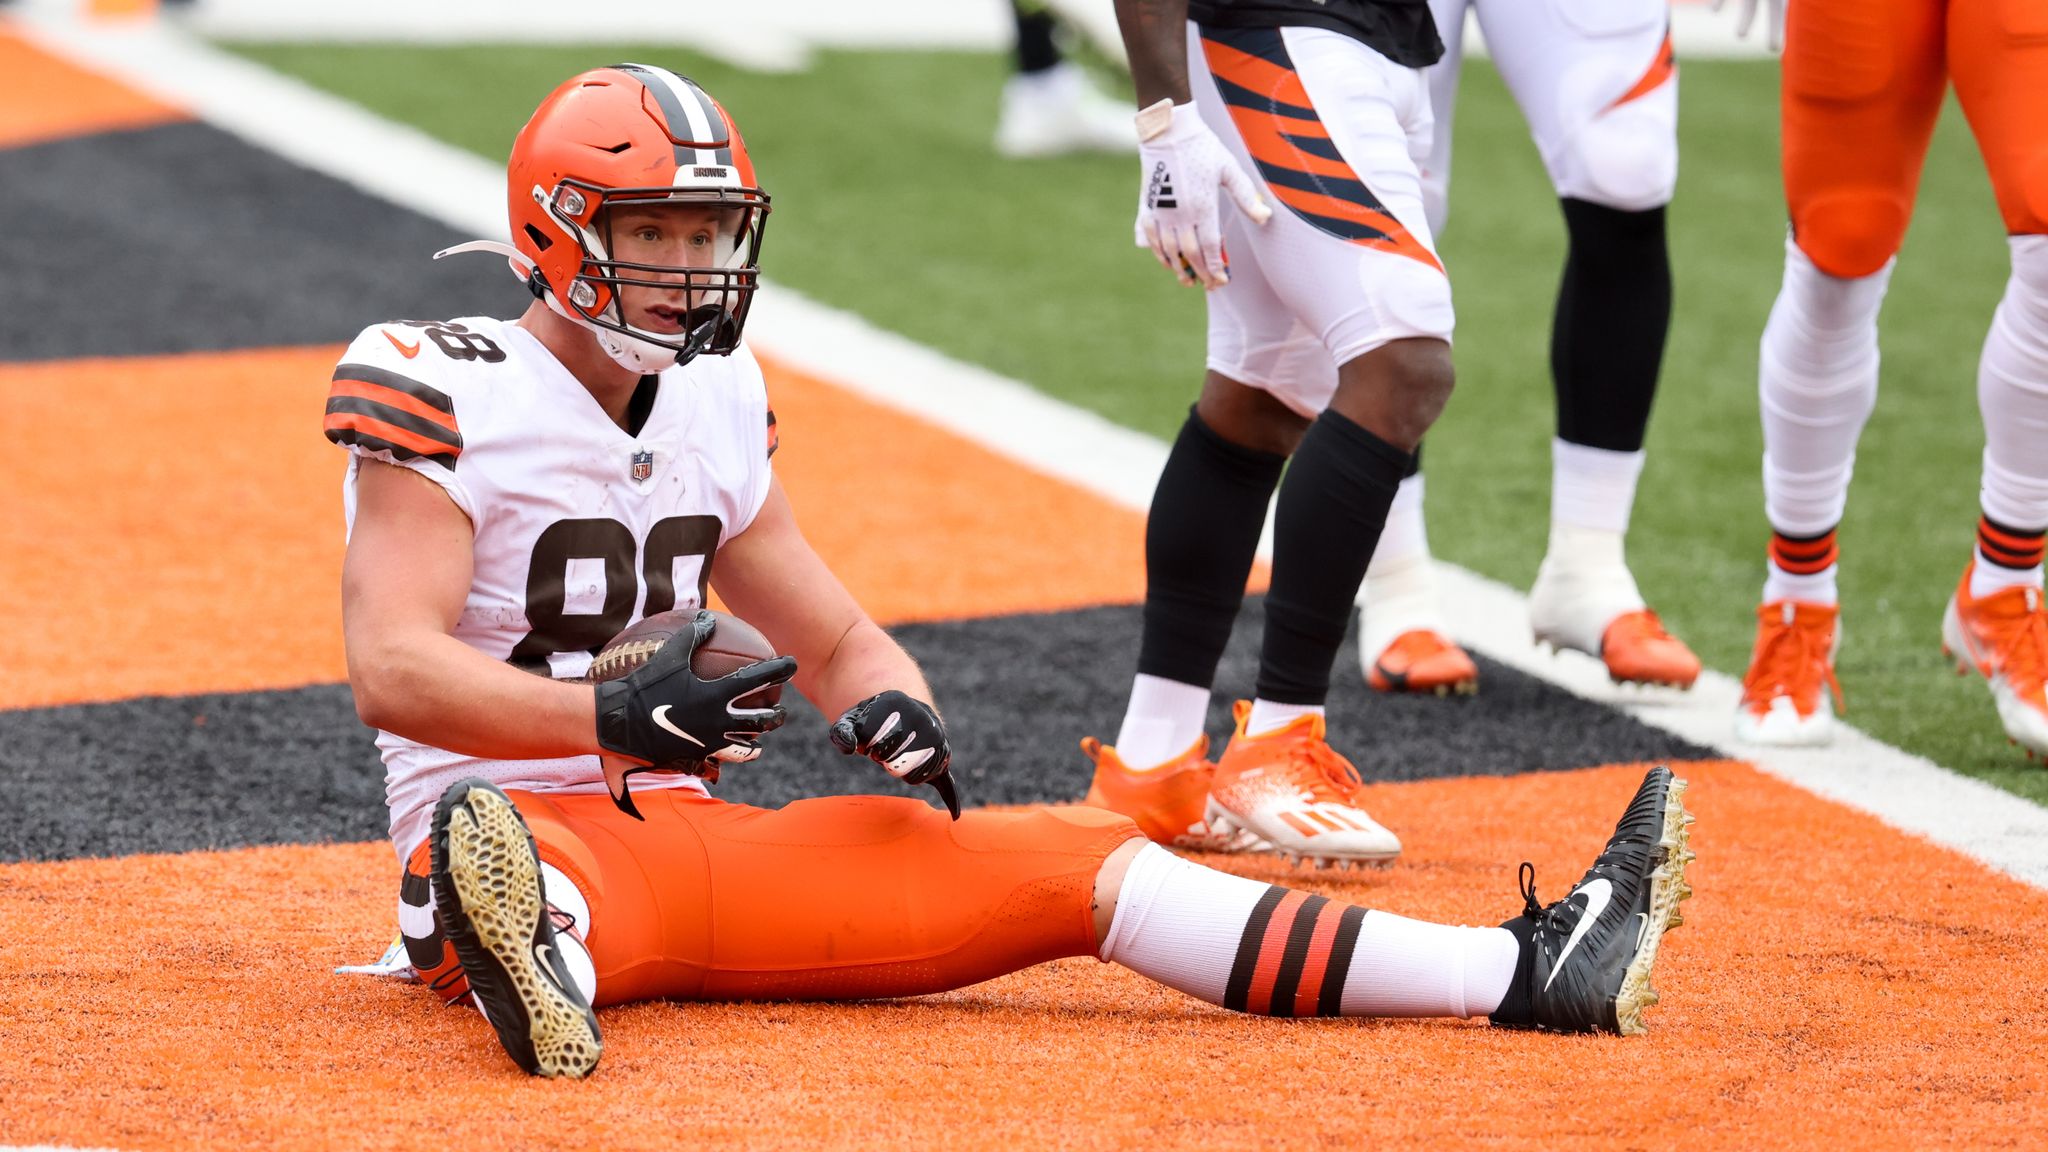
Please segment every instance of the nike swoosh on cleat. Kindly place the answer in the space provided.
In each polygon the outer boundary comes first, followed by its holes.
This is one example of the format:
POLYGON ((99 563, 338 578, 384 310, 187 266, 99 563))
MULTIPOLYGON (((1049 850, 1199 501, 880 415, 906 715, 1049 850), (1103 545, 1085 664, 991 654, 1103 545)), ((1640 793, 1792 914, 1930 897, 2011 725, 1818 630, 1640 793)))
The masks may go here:
POLYGON ((706 747, 702 741, 671 723, 666 716, 670 709, 671 705, 662 705, 655 708, 651 714, 651 718, 655 724, 666 731, 691 743, 701 748, 706 747))
POLYGON ((1612 898, 1612 883, 1604 878, 1597 878, 1582 885, 1573 895, 1584 894, 1587 898, 1585 909, 1562 951, 1553 963, 1551 972, 1544 985, 1546 991, 1562 969, 1565 961, 1591 929, 1612 898))
POLYGON ((401 341, 386 330, 381 330, 387 339, 400 353, 404 357, 408 359, 416 357, 420 351, 421 345, 416 342, 409 345, 401 341))

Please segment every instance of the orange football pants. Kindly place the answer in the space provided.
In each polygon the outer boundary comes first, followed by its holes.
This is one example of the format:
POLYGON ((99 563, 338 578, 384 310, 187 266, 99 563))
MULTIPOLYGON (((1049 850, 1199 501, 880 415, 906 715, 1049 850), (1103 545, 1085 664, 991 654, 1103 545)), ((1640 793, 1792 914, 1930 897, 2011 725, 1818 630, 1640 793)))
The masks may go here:
MULTIPOLYGON (((585 938, 597 971, 597 1005, 643 1000, 854 999, 920 995, 966 986, 1051 959, 1094 953, 1094 881, 1107 855, 1141 832, 1125 816, 1084 806, 966 814, 958 821, 910 797, 830 797, 800 801, 776 810, 733 804, 673 788, 635 793, 644 822, 621 813, 606 796, 508 793, 534 834, 540 857, 569 876, 591 905, 585 938)), ((450 948, 440 964, 420 976, 450 997, 466 990, 450 948)), ((429 846, 420 846, 407 870, 423 876, 429 869, 429 846)))
POLYGON ((2008 233, 2018 235, 2048 232, 2048 0, 1798 0, 1788 6, 1782 94, 1783 170, 1795 241, 1819 269, 1833 276, 1849 279, 1873 274, 1897 252, 1907 227, 1922 166, 1947 81, 1951 79, 1985 160, 2008 233))

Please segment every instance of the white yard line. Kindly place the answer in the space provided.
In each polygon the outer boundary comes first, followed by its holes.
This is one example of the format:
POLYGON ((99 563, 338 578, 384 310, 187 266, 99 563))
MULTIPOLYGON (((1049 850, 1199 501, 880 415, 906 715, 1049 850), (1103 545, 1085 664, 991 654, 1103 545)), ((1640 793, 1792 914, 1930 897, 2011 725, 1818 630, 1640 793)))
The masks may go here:
MULTIPOLYGON (((1835 745, 1819 750, 1762 749, 1736 745, 1728 729, 1740 685, 1727 675, 1708 671, 1690 694, 1616 689, 1594 659, 1540 652, 1529 639, 1524 596, 1500 584, 1445 564, 1446 600, 1457 636, 1493 658, 1591 699, 1610 703, 1649 724, 1758 767, 1811 792, 1874 815, 1893 827, 1929 838, 2037 885, 2048 886, 2048 810, 1839 725, 1835 745)), ((503 235, 502 168, 161 26, 139 26, 117 34, 40 20, 29 25, 29 35, 53 51, 173 102, 254 143, 479 237, 503 235)), ((763 290, 749 336, 769 355, 1129 508, 1145 508, 1166 455, 1166 444, 1050 398, 985 368, 963 363, 777 285, 763 290)))

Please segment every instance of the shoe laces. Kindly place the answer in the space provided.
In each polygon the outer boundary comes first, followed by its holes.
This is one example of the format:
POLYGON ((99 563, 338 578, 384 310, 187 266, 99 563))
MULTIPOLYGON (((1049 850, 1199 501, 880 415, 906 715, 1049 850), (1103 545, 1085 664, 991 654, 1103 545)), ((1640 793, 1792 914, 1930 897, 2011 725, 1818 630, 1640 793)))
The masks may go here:
POLYGON ((1308 785, 1312 793, 1319 798, 1350 804, 1355 802, 1357 795, 1363 788, 1363 779, 1354 766, 1323 739, 1310 739, 1305 741, 1296 756, 1311 769, 1308 785))
POLYGON ((1825 628, 1799 626, 1796 622, 1796 606, 1787 599, 1774 615, 1768 606, 1758 614, 1762 627, 1756 654, 1744 679, 1744 701, 1767 701, 1779 695, 1789 695, 1797 702, 1818 694, 1819 684, 1813 683, 1812 670, 1819 668, 1822 682, 1830 689, 1837 711, 1846 711, 1842 693, 1830 661, 1832 637, 1825 628))
POLYGON ((1533 921, 1543 916, 1546 910, 1537 897, 1535 885, 1535 869, 1531 862, 1523 861, 1518 872, 1518 884, 1525 901, 1525 905, 1522 915, 1533 921))
POLYGON ((1999 623, 2000 638, 1997 669, 2012 689, 2024 696, 2035 695, 2048 680, 2048 610, 2044 610, 2040 589, 2029 586, 2024 589, 2023 611, 1999 623))

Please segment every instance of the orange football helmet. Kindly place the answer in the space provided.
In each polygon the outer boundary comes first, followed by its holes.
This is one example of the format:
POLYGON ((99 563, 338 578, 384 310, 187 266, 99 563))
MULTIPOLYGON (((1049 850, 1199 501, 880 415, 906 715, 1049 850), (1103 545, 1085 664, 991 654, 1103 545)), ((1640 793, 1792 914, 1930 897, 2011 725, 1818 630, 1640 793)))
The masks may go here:
POLYGON ((454 251, 491 250, 506 254, 530 290, 555 311, 589 329, 613 359, 634 372, 654 372, 702 354, 725 355, 736 349, 759 279, 758 260, 770 197, 759 188, 742 136, 723 107, 691 80, 659 67, 620 63, 571 77, 544 100, 514 141, 509 164, 508 210, 514 249, 485 241, 462 245, 454 251), (612 259, 604 208, 626 201, 694 204, 724 210, 713 268, 625 263, 612 259), (685 288, 691 305, 681 334, 653 332, 628 324, 617 303, 620 287, 685 288))

